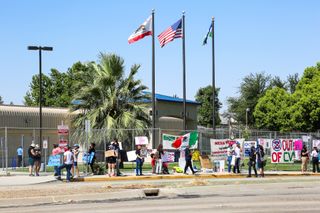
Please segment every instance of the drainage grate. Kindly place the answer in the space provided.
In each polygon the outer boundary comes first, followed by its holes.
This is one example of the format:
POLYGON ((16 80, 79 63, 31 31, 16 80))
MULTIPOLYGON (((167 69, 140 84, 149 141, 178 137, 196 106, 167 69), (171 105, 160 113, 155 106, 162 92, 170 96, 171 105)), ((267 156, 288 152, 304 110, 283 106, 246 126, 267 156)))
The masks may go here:
POLYGON ((158 189, 147 189, 143 190, 143 191, 146 197, 154 197, 159 195, 159 191, 161 190, 158 189))

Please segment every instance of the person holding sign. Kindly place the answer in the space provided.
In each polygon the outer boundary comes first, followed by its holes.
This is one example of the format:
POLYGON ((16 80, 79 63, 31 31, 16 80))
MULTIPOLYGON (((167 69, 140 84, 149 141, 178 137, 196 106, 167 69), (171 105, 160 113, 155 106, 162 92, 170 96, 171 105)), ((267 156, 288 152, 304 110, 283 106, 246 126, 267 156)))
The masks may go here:
POLYGON ((264 149, 262 145, 258 145, 257 150, 257 163, 260 175, 260 177, 264 177, 264 168, 266 164, 265 154, 264 149))
POLYGON ((70 150, 70 148, 67 144, 67 146, 65 146, 66 151, 64 153, 64 158, 63 162, 65 163, 59 167, 58 168, 58 175, 57 179, 60 180, 61 180, 61 170, 65 168, 66 168, 67 172, 66 178, 69 183, 71 179, 71 168, 73 164, 74 155, 73 154, 70 150))
POLYGON ((156 172, 157 174, 161 174, 162 172, 162 158, 164 154, 163 147, 163 145, 161 144, 159 144, 157 150, 155 157, 156 159, 156 172))
POLYGON ((256 163, 256 151, 254 146, 251 146, 249 157, 248 168, 248 173, 249 173, 247 177, 251 177, 251 172, 252 166, 255 173, 256 178, 258 175, 257 176, 256 163))
POLYGON ((119 147, 118 144, 117 139, 114 139, 109 145, 107 148, 106 157, 108 158, 106 158, 108 165, 108 173, 109 177, 114 176, 115 176, 115 168, 117 159, 117 155, 119 147))
POLYGON ((142 167, 144 159, 141 154, 141 147, 142 149, 141 145, 138 145, 136 151, 136 176, 143 175, 142 171, 142 167))

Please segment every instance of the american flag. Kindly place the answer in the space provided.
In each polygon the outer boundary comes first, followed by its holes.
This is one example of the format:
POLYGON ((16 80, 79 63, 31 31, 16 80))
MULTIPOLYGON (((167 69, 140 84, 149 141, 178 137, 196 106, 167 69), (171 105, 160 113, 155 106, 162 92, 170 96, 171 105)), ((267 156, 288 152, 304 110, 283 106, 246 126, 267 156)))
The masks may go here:
POLYGON ((158 37, 160 44, 161 47, 165 46, 168 43, 172 41, 176 38, 181 38, 183 37, 182 30, 182 19, 179 19, 177 22, 168 28, 163 32, 159 35, 158 36, 158 37))

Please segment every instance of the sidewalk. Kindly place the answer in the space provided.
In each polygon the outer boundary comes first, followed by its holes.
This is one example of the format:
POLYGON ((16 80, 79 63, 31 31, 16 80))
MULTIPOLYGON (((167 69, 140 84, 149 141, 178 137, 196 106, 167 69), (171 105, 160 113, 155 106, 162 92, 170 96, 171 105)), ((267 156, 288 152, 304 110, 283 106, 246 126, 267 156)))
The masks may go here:
MULTIPOLYGON (((113 181, 132 181, 155 180, 159 180, 190 179, 203 179, 226 178, 247 178, 247 174, 246 171, 241 171, 244 172, 240 174, 226 173, 197 173, 194 175, 186 175, 179 173, 172 174, 166 175, 159 175, 148 173, 146 173, 142 176, 137 176, 133 173, 128 172, 123 174, 123 176, 114 177, 110 177, 107 175, 95 175, 81 176, 80 178, 74 179, 74 182, 91 182, 104 181, 108 182, 113 181)), ((34 176, 30 177, 27 172, 11 172, 8 177, 5 173, 0 173, 0 187, 9 186, 17 186, 39 184, 53 182, 57 181, 52 173, 40 173, 40 176, 36 177, 34 176)), ((281 171, 265 171, 265 177, 287 177, 310 176, 319 176, 320 178, 320 173, 311 173, 311 172, 303 174, 301 172, 281 171)), ((65 174, 61 177, 65 180, 65 174)))

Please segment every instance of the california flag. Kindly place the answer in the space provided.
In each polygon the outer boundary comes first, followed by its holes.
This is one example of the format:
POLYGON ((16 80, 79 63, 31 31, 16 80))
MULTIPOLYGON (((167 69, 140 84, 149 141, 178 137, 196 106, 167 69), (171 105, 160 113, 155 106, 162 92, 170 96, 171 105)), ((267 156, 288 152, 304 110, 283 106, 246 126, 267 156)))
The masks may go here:
POLYGON ((197 148, 198 140, 198 133, 196 132, 192 132, 187 134, 186 134, 178 138, 172 143, 172 147, 182 149, 186 148, 187 145, 189 145, 190 149, 194 149, 197 148))
POLYGON ((130 36, 128 39, 129 44, 133 43, 145 37, 145 36, 152 35, 152 16, 149 16, 147 20, 131 35, 130 36))

